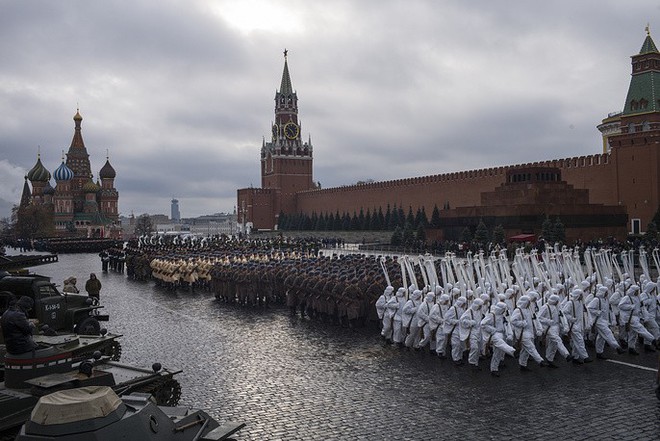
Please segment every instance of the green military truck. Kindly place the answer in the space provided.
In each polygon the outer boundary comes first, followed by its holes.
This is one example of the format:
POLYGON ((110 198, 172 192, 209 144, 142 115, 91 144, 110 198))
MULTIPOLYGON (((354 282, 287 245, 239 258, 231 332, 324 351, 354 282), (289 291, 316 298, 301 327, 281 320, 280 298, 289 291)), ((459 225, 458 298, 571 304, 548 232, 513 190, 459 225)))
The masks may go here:
POLYGON ((37 327, 42 328, 45 324, 50 329, 57 332, 74 333, 81 335, 100 335, 101 327, 99 321, 108 321, 108 315, 100 314, 99 310, 103 307, 95 303, 93 299, 85 295, 59 292, 55 285, 51 282, 49 277, 34 274, 24 275, 12 275, 6 272, 0 272, 0 313, 5 311, 12 299, 17 299, 24 295, 34 299, 34 307, 29 313, 29 318, 37 320, 37 327))

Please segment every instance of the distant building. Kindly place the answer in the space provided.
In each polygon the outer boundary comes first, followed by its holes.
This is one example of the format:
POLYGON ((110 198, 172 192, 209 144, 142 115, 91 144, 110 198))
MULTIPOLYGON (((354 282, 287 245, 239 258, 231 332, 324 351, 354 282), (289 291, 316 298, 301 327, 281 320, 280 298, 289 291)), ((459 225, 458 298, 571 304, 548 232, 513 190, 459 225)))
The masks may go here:
POLYGON ((35 166, 27 173, 20 205, 41 205, 53 212, 55 233, 62 236, 83 234, 89 237, 117 237, 122 233, 118 221, 118 192, 114 185, 116 174, 107 157, 104 165, 98 173, 98 179, 94 182, 88 153, 82 137, 81 124, 83 119, 78 110, 73 118, 75 125, 74 135, 66 157, 52 175, 56 183, 55 188, 50 184, 51 173, 43 166, 39 152, 35 166))
POLYGON ((176 199, 172 199, 171 202, 171 221, 173 222, 177 222, 181 219, 178 202, 180 202, 176 199))

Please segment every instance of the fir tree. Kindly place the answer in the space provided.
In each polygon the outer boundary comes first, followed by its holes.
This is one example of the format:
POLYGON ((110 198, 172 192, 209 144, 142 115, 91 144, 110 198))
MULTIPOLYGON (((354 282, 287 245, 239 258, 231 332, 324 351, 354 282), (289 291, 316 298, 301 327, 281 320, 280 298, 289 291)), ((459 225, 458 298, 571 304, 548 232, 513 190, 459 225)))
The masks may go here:
POLYGON ((434 228, 439 228, 441 223, 440 212, 437 206, 438 205, 435 205, 432 213, 431 222, 431 226, 434 228))
POLYGON ((342 225, 341 230, 346 231, 350 231, 351 229, 351 219, 349 215, 345 212, 342 217, 342 225))
POLYGON ((386 212, 384 215, 384 219, 383 226, 385 230, 394 230, 394 225, 393 227, 391 216, 392 218, 392 213, 391 208, 389 203, 388 202, 386 212))
POLYGON ((541 233, 545 241, 549 243, 553 243, 556 242, 555 227, 547 214, 546 217, 542 224, 541 233))
POLYGON ((475 232, 474 239, 481 247, 485 247, 489 241, 489 237, 488 230, 482 218, 477 227, 475 232))
MULTIPOLYGON (((377 219, 378 217, 377 229, 380 230, 385 230, 387 229, 387 225, 384 214, 383 215, 382 207, 378 207, 378 212, 377 219)), ((389 204, 388 206, 388 211, 389 209, 389 204)))
POLYGON ((413 227, 417 226, 416 225, 415 216, 413 215, 412 206, 409 206, 409 209, 408 214, 406 218, 406 222, 410 224, 413 227))
POLYGON ((494 243, 500 244, 504 244, 505 242, 505 234, 503 226, 500 224, 493 229, 492 237, 494 243))
POLYGON ((460 237, 460 241, 466 243, 470 243, 472 240, 472 234, 470 229, 467 225, 462 231, 460 237))
POLYGON ((401 226, 403 228, 405 227, 406 217, 406 216, 402 207, 403 206, 399 206, 398 211, 398 223, 397 225, 401 226))
POLYGON ((399 216, 399 212, 396 206, 397 205, 395 205, 390 217, 390 220, 388 224, 388 229, 391 230, 395 230, 396 226, 400 226, 399 216))
POLYGON ((363 226, 362 230, 372 230, 372 219, 373 217, 370 209, 368 209, 364 219, 363 226))
POLYGON ((413 246, 415 242, 415 233, 412 224, 408 222, 406 222, 403 229, 402 236, 402 242, 404 246, 413 246))
POLYGON ((415 235, 418 242, 425 243, 426 241, 426 235, 424 226, 420 223, 417 228, 416 231, 415 235))
POLYGON ((649 240, 655 240, 657 239, 658 231, 657 224, 656 226, 655 222, 652 221, 648 223, 645 235, 644 237, 649 240))
POLYGON ((365 216, 363 208, 361 206, 360 210, 356 224, 356 229, 359 230, 364 230, 365 228, 365 216))

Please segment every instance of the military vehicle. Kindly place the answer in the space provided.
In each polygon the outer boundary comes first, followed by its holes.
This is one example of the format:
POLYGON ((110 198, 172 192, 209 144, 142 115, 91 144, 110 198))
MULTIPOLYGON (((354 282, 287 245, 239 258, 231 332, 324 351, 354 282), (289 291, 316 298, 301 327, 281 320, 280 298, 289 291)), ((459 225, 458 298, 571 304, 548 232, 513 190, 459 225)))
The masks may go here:
POLYGON ((94 300, 85 295, 68 293, 60 293, 49 277, 35 274, 19 275, 12 275, 6 272, 0 272, 0 311, 4 311, 8 306, 11 300, 25 295, 33 299, 34 307, 29 313, 29 319, 36 319, 40 326, 47 325, 52 330, 87 335, 99 335, 101 328, 99 321, 108 321, 108 315, 102 315, 99 311, 103 306, 94 304, 94 300))
POLYGON ((111 361, 109 356, 103 356, 96 348, 104 348, 102 339, 113 339, 117 336, 102 336, 98 337, 69 335, 65 336, 47 337, 51 341, 40 340, 40 347, 30 352, 18 355, 6 354, 4 383, 0 384, 0 432, 19 425, 26 421, 39 398, 55 391, 93 385, 109 386, 119 395, 129 394, 135 392, 148 393, 157 404, 172 406, 178 404, 181 391, 179 383, 172 377, 180 372, 161 368, 160 364, 155 363, 151 370, 139 368, 111 361), (93 359, 88 357, 93 351, 93 359))
POLYGON ((35 408, 30 418, 21 429, 16 441, 41 441, 52 440, 85 441, 89 440, 106 441, 122 440, 133 441, 153 441, 188 440, 215 441, 226 440, 246 425, 242 423, 226 423, 221 426, 204 411, 178 407, 170 407, 158 406, 143 394, 136 393, 119 397, 109 387, 87 387, 57 392, 41 398, 35 408))

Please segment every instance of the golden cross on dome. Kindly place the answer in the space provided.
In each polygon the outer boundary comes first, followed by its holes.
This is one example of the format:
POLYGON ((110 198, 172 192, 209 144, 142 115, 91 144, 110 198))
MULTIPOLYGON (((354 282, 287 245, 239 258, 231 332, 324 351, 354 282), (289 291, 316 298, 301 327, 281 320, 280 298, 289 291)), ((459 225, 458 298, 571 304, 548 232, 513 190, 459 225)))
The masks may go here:
POLYGON ((648 22, 645 28, 645 30, 647 34, 647 36, 650 36, 650 25, 648 22))
POLYGON ((284 53, 283 51, 285 59, 287 58, 288 51, 285 47, 284 53))

